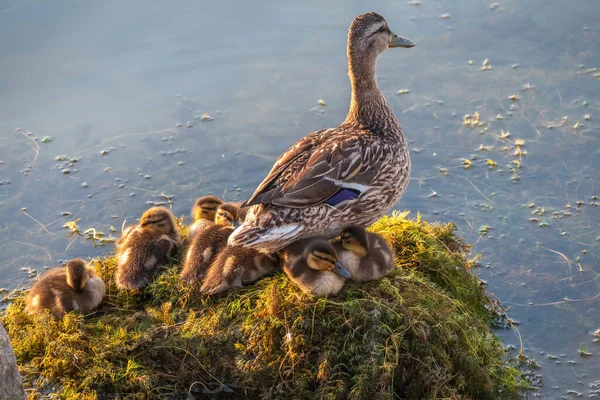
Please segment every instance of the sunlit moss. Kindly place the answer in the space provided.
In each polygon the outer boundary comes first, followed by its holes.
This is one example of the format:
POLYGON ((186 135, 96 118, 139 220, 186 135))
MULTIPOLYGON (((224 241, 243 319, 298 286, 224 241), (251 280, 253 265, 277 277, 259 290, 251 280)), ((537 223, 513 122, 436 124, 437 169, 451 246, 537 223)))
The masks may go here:
POLYGON ((197 286, 187 286, 179 280, 179 267, 171 266, 143 292, 118 291, 114 283, 115 259, 108 256, 93 265, 107 283, 107 296, 101 309, 88 316, 70 314, 57 321, 49 315, 31 316, 24 312, 25 293, 18 294, 1 319, 11 338, 24 378, 30 387, 45 388, 54 387, 63 398, 129 397, 134 398, 182 398, 187 393, 231 392, 251 398, 455 398, 516 398, 528 385, 516 361, 508 358, 500 341, 490 330, 498 305, 484 293, 480 280, 471 273, 474 262, 465 258, 466 245, 456 238, 453 225, 436 225, 396 215, 382 218, 369 229, 384 236, 396 250, 396 271, 388 277, 369 283, 350 283, 337 295, 328 299, 312 297, 301 292, 281 273, 217 298, 209 298, 199 293, 197 286))

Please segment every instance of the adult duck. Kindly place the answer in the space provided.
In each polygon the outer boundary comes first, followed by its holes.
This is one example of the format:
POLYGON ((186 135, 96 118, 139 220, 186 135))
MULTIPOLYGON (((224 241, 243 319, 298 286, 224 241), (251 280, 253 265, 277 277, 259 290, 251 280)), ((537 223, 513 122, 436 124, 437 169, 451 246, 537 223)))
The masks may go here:
POLYGON ((392 33, 383 17, 377 13, 371 12, 356 17, 349 28, 347 52, 349 75, 352 89, 350 108, 346 119, 340 126, 311 133, 299 141, 279 157, 270 172, 244 206, 252 206, 244 222, 229 238, 229 245, 241 245, 260 249, 266 252, 274 252, 297 240, 315 236, 332 237, 350 225, 367 226, 377 220, 396 204, 402 195, 409 181, 411 166, 407 144, 397 119, 377 85, 375 72, 377 56, 388 48, 415 46, 412 41, 392 33))

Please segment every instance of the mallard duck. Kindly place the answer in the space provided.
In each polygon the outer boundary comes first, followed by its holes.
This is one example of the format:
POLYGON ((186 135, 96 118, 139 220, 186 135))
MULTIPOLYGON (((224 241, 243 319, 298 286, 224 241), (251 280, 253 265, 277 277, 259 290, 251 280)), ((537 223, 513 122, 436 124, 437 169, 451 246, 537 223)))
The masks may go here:
POLYGON ((27 297, 27 309, 30 314, 41 313, 45 309, 49 309, 55 317, 60 318, 66 313, 73 311, 85 313, 94 310, 102 301, 106 292, 105 282, 96 275, 93 269, 87 267, 85 262, 80 259, 75 259, 68 262, 64 268, 56 268, 41 276, 30 290, 27 297))
POLYGON ((238 207, 230 203, 224 203, 219 206, 216 213, 215 224, 204 229, 198 233, 191 243, 186 254, 183 269, 180 276, 181 280, 191 283, 203 277, 214 259, 219 252, 227 243, 227 239, 234 230, 233 224, 238 219, 238 207))
POLYGON ((367 232, 363 227, 357 226, 352 226, 343 230, 339 239, 333 242, 334 247, 342 264, 349 271, 351 280, 363 282, 378 279, 390 273, 395 269, 394 256, 394 252, 385 240, 381 236, 374 233, 367 232))
POLYGON ((377 220, 396 204, 409 182, 411 167, 407 144, 397 119, 377 85, 375 73, 377 56, 389 47, 414 47, 413 42, 392 33, 382 15, 371 12, 356 17, 349 28, 347 54, 352 93, 349 112, 344 122, 339 127, 316 131, 301 139, 278 158, 270 172, 244 206, 253 206, 245 220, 229 239, 230 245, 241 245, 274 252, 297 240, 315 236, 332 237, 346 227, 352 225, 366 226, 377 220))
POLYGON ((167 209, 163 207, 153 207, 146 211, 142 216, 138 225, 130 230, 123 242, 117 248, 116 252, 118 263, 116 278, 117 286, 123 289, 139 289, 145 287, 159 271, 161 266, 168 262, 169 258, 182 246, 182 242, 179 231, 174 215, 167 209))
POLYGON ((217 294, 233 288, 245 286, 275 271, 281 266, 279 258, 275 255, 269 255, 262 253, 255 249, 241 246, 226 246, 217 256, 210 266, 202 283, 201 291, 205 292, 211 295, 217 294))
POLYGON ((216 212, 219 205, 223 204, 222 200, 214 196, 205 196, 197 199, 191 211, 191 215, 194 221, 188 228, 188 242, 191 242, 198 232, 205 228, 214 224, 216 212))
POLYGON ((340 291, 350 274, 339 261, 335 249, 331 243, 324 239, 320 238, 314 238, 298 241, 286 247, 283 251, 283 269, 287 276, 304 292, 320 297, 336 294, 340 291))

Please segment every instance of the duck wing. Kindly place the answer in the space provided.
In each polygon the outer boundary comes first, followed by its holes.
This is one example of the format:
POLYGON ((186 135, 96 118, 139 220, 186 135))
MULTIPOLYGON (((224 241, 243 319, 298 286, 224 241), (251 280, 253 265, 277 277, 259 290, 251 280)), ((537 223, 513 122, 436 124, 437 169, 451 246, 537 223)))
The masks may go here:
POLYGON ((342 202, 356 198, 369 187, 378 172, 373 165, 381 153, 379 143, 366 135, 355 135, 349 136, 333 129, 315 132, 302 139, 279 157, 271 171, 244 206, 268 203, 284 207, 299 208, 314 206, 324 203, 334 206, 342 202))

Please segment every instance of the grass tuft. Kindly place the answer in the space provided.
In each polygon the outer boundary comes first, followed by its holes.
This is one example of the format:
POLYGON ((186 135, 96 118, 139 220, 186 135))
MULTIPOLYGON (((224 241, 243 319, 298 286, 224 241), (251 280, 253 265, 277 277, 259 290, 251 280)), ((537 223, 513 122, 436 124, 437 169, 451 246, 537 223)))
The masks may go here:
POLYGON ((303 294, 280 272, 249 287, 229 292, 220 297, 209 298, 199 292, 199 285, 186 285, 179 281, 179 266, 173 264, 143 292, 118 291, 114 281, 116 262, 112 256, 97 260, 93 266, 107 284, 107 297, 99 310, 87 316, 70 314, 57 321, 49 315, 30 316, 24 310, 26 293, 17 294, 0 319, 10 336, 21 371, 35 398, 52 386, 64 398, 181 398, 187 393, 198 395, 222 392, 238 398, 394 398, 411 399, 434 398, 517 398, 530 386, 516 360, 508 357, 501 342, 490 329, 499 306, 483 290, 479 280, 471 271, 475 263, 465 257, 466 245, 455 236, 453 225, 439 225, 406 218, 406 214, 398 214, 378 220, 369 230, 382 234, 396 250, 397 269, 391 275, 375 282, 347 284, 338 295, 325 299, 303 294))

